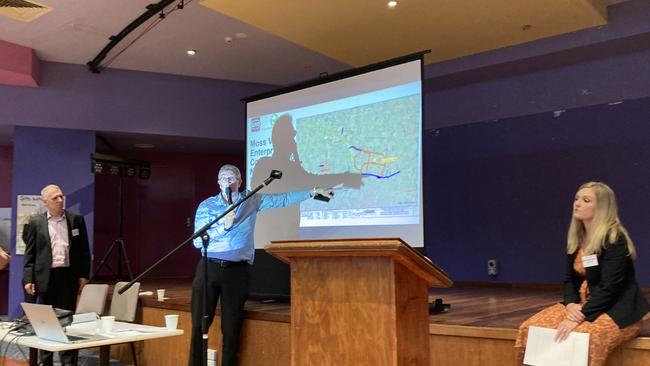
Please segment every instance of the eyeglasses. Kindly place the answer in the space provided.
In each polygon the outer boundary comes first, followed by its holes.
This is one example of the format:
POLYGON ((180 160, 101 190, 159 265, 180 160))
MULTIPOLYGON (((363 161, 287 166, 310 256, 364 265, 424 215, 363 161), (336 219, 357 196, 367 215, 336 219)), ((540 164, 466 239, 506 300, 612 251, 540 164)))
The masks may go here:
POLYGON ((222 177, 218 178, 218 181, 224 183, 231 183, 236 181, 239 179, 235 176, 224 176, 226 177, 222 177))

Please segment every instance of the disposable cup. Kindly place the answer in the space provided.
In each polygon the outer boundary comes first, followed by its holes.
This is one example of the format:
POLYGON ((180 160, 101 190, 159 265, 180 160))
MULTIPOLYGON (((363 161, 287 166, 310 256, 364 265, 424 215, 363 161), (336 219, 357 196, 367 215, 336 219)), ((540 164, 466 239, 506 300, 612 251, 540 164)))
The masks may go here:
POLYGON ((101 326, 102 332, 107 333, 111 333, 113 330, 115 320, 115 316, 102 316, 101 319, 101 326))
POLYGON ((170 315, 165 315, 165 325, 168 331, 169 330, 173 330, 177 329, 179 316, 178 314, 168 314, 170 315))

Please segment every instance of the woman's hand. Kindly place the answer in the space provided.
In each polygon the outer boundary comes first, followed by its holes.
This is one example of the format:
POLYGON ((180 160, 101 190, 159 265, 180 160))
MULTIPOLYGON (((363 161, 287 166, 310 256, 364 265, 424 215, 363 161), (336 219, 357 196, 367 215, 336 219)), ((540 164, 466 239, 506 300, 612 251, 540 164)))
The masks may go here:
POLYGON ((569 335, 579 324, 578 322, 573 321, 569 319, 564 319, 559 325, 557 329, 557 332, 554 338, 555 341, 559 343, 560 342, 564 341, 569 335))
POLYGON ((582 306, 578 304, 574 303, 568 303, 565 308, 567 313, 567 317, 568 319, 578 323, 578 324, 584 321, 585 317, 583 313, 582 312, 582 306))

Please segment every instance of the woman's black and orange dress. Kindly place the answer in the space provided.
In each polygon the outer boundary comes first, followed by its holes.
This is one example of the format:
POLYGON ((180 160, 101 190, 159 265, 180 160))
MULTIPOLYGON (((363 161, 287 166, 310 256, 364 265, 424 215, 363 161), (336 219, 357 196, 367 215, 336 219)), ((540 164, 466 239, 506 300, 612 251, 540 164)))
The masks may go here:
POLYGON ((641 326, 641 320, 650 308, 636 281, 633 261, 629 255, 626 240, 620 235, 615 243, 605 245, 598 257, 598 264, 585 268, 582 261, 582 249, 567 257, 567 268, 565 282, 564 302, 545 309, 523 322, 519 329, 515 345, 522 360, 529 327, 530 325, 555 329, 566 316, 565 304, 580 303, 586 320, 573 330, 590 334, 589 347, 589 366, 605 366, 608 355, 620 344, 637 336, 641 326))

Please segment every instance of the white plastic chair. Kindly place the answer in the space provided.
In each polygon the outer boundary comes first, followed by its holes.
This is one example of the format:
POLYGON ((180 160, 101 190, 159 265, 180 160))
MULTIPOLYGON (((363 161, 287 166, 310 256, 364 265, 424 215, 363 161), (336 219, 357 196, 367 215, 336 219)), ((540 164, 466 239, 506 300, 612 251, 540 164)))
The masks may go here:
POLYGON ((100 316, 103 314, 109 286, 106 284, 86 284, 83 288, 75 312, 76 314, 89 313, 94 313, 100 316))
MULTIPOLYGON (((135 284, 122 294, 118 292, 128 282, 117 282, 114 287, 109 311, 109 315, 114 316, 116 321, 131 322, 135 320, 139 296, 140 282, 133 283, 135 284)), ((135 349, 135 342, 130 342, 130 346, 134 365, 137 366, 137 361, 135 349)))

